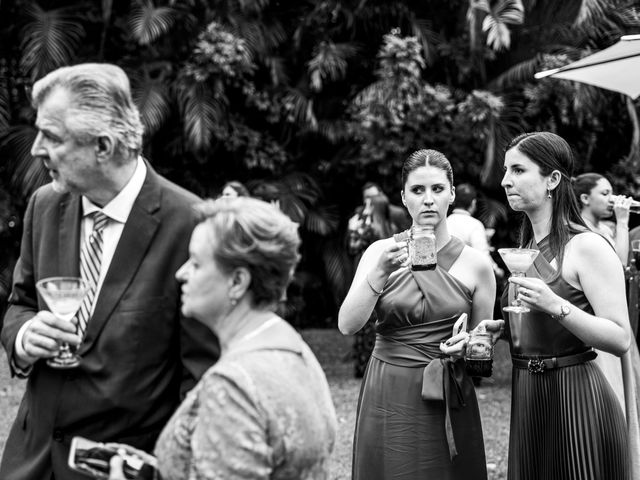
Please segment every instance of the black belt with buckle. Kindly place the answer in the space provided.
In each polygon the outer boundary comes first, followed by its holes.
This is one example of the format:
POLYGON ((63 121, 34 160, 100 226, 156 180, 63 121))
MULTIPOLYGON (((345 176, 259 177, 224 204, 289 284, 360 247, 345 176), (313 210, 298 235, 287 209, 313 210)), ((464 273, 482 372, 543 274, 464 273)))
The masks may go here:
POLYGON ((532 374, 538 374, 542 373, 546 370, 555 369, 583 363, 595 359, 598 354, 593 350, 589 350, 587 351, 571 355, 556 357, 549 357, 545 358, 541 357, 526 357, 522 356, 518 357, 512 357, 512 362, 515 368, 526 369, 532 374))

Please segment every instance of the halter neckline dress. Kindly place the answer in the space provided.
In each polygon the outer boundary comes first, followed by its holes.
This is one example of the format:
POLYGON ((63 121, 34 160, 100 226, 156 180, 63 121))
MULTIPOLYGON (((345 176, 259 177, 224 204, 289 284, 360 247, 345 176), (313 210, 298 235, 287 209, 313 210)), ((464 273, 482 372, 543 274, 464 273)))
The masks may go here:
POLYGON ((421 480, 428 479, 449 480, 486 479, 486 464, 480 416, 472 380, 466 374, 463 360, 453 363, 440 352, 439 343, 451 337, 453 324, 462 313, 470 314, 472 295, 466 286, 450 274, 449 270, 464 248, 464 243, 453 237, 438 253, 435 270, 414 272, 407 268, 402 268, 391 274, 377 303, 376 344, 364 377, 359 400, 354 443, 353 480, 421 480))

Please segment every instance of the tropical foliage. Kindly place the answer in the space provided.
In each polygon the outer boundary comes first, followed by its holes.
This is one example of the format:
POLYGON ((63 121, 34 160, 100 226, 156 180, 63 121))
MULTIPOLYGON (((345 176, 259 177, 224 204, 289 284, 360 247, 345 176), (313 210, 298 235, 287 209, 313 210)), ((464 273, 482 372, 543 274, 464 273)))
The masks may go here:
POLYGON ((285 2, 274 0, 143 0, 87 2, 76 0, 13 0, 0 2, 0 186, 1 246, 6 253, 0 263, 6 285, 20 227, 18 219, 27 197, 48 178, 40 165, 30 160, 29 148, 34 136, 34 113, 28 97, 30 83, 56 67, 84 61, 109 61, 127 70, 146 129, 145 153, 157 170, 202 196, 216 195, 225 180, 238 179, 251 185, 270 184, 281 194, 281 208, 300 223, 305 247, 298 282, 322 288, 298 288, 308 298, 288 304, 293 317, 304 323, 305 305, 313 291, 331 292, 313 312, 321 319, 331 316, 350 279, 349 262, 341 249, 344 223, 359 200, 361 183, 377 180, 397 203, 399 188, 399 165, 410 151, 424 147, 441 149, 453 162, 457 181, 471 181, 483 187, 483 219, 505 227, 506 211, 500 189, 501 153, 507 140, 521 131, 549 129, 565 136, 576 149, 584 170, 609 171, 618 187, 635 194, 640 183, 628 172, 639 164, 637 149, 630 149, 635 109, 617 94, 560 80, 533 81, 535 71, 565 64, 614 43, 621 35, 640 32, 640 9, 633 0, 570 0, 563 2, 524 0, 457 0, 429 2, 414 0, 329 0, 285 2))

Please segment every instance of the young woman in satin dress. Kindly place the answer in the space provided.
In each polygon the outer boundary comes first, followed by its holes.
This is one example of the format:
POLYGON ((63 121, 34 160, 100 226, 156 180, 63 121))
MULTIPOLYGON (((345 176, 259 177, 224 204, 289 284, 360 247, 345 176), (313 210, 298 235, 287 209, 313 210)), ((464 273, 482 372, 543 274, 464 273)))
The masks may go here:
POLYGON ((469 337, 465 332, 452 337, 452 327, 462 313, 468 314, 472 328, 482 319, 492 318, 495 289, 495 279, 488 257, 476 251, 448 233, 446 219, 448 207, 454 200, 453 173, 449 162, 442 153, 432 150, 418 150, 405 161, 402 172, 402 200, 413 220, 413 226, 430 226, 434 227, 437 250, 437 265, 434 270, 414 271, 410 269, 405 241, 392 237, 376 241, 365 251, 359 264, 351 287, 339 312, 339 329, 346 334, 353 334, 363 327, 374 308, 377 315, 375 346, 364 377, 359 400, 354 443, 353 480, 486 479, 486 464, 480 417, 472 381, 466 373, 462 355, 469 337))
MULTIPOLYGON (((510 283, 518 286, 517 297, 532 311, 519 314, 511 313, 506 324, 513 365, 511 420, 508 471, 508 480, 534 480, 550 478, 557 480, 601 479, 618 480, 628 479, 629 461, 625 419, 620 404, 606 378, 593 360, 596 355, 594 348, 620 356, 629 348, 630 340, 623 271, 615 251, 602 236, 592 232, 585 226, 570 180, 575 166, 571 147, 560 136, 548 132, 534 132, 516 137, 507 148, 502 183, 512 210, 524 213, 520 235, 520 247, 536 249, 540 252, 525 277, 510 277, 510 283)), ((489 330, 497 330, 489 321, 484 323, 489 330)))

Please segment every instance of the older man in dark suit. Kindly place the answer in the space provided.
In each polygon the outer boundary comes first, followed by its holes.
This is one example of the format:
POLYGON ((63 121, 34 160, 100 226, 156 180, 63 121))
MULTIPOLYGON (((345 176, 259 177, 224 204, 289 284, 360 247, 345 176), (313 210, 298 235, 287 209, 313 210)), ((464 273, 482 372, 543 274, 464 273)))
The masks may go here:
POLYGON ((13 374, 27 378, 26 392, 8 438, 0 467, 0 478, 5 480, 48 479, 86 479, 66 466, 70 442, 76 434, 93 440, 122 442, 150 451, 160 431, 180 401, 180 396, 214 361, 217 340, 200 323, 179 317, 180 289, 173 275, 188 256, 188 241, 196 220, 191 207, 199 199, 158 175, 140 155, 143 131, 139 113, 132 101, 128 79, 120 68, 110 64, 84 64, 56 70, 34 84, 33 98, 37 111, 37 136, 31 152, 48 169, 52 182, 34 193, 27 208, 20 256, 14 273, 13 286, 1 334, 13 374), (82 276, 90 285, 91 294, 78 312, 76 325, 58 318, 47 310, 34 285, 40 279, 53 276, 82 276), (70 369, 54 369, 44 361, 57 355, 61 341, 78 347, 80 366, 70 369), (99 245, 97 259, 87 254, 91 246, 99 245))

